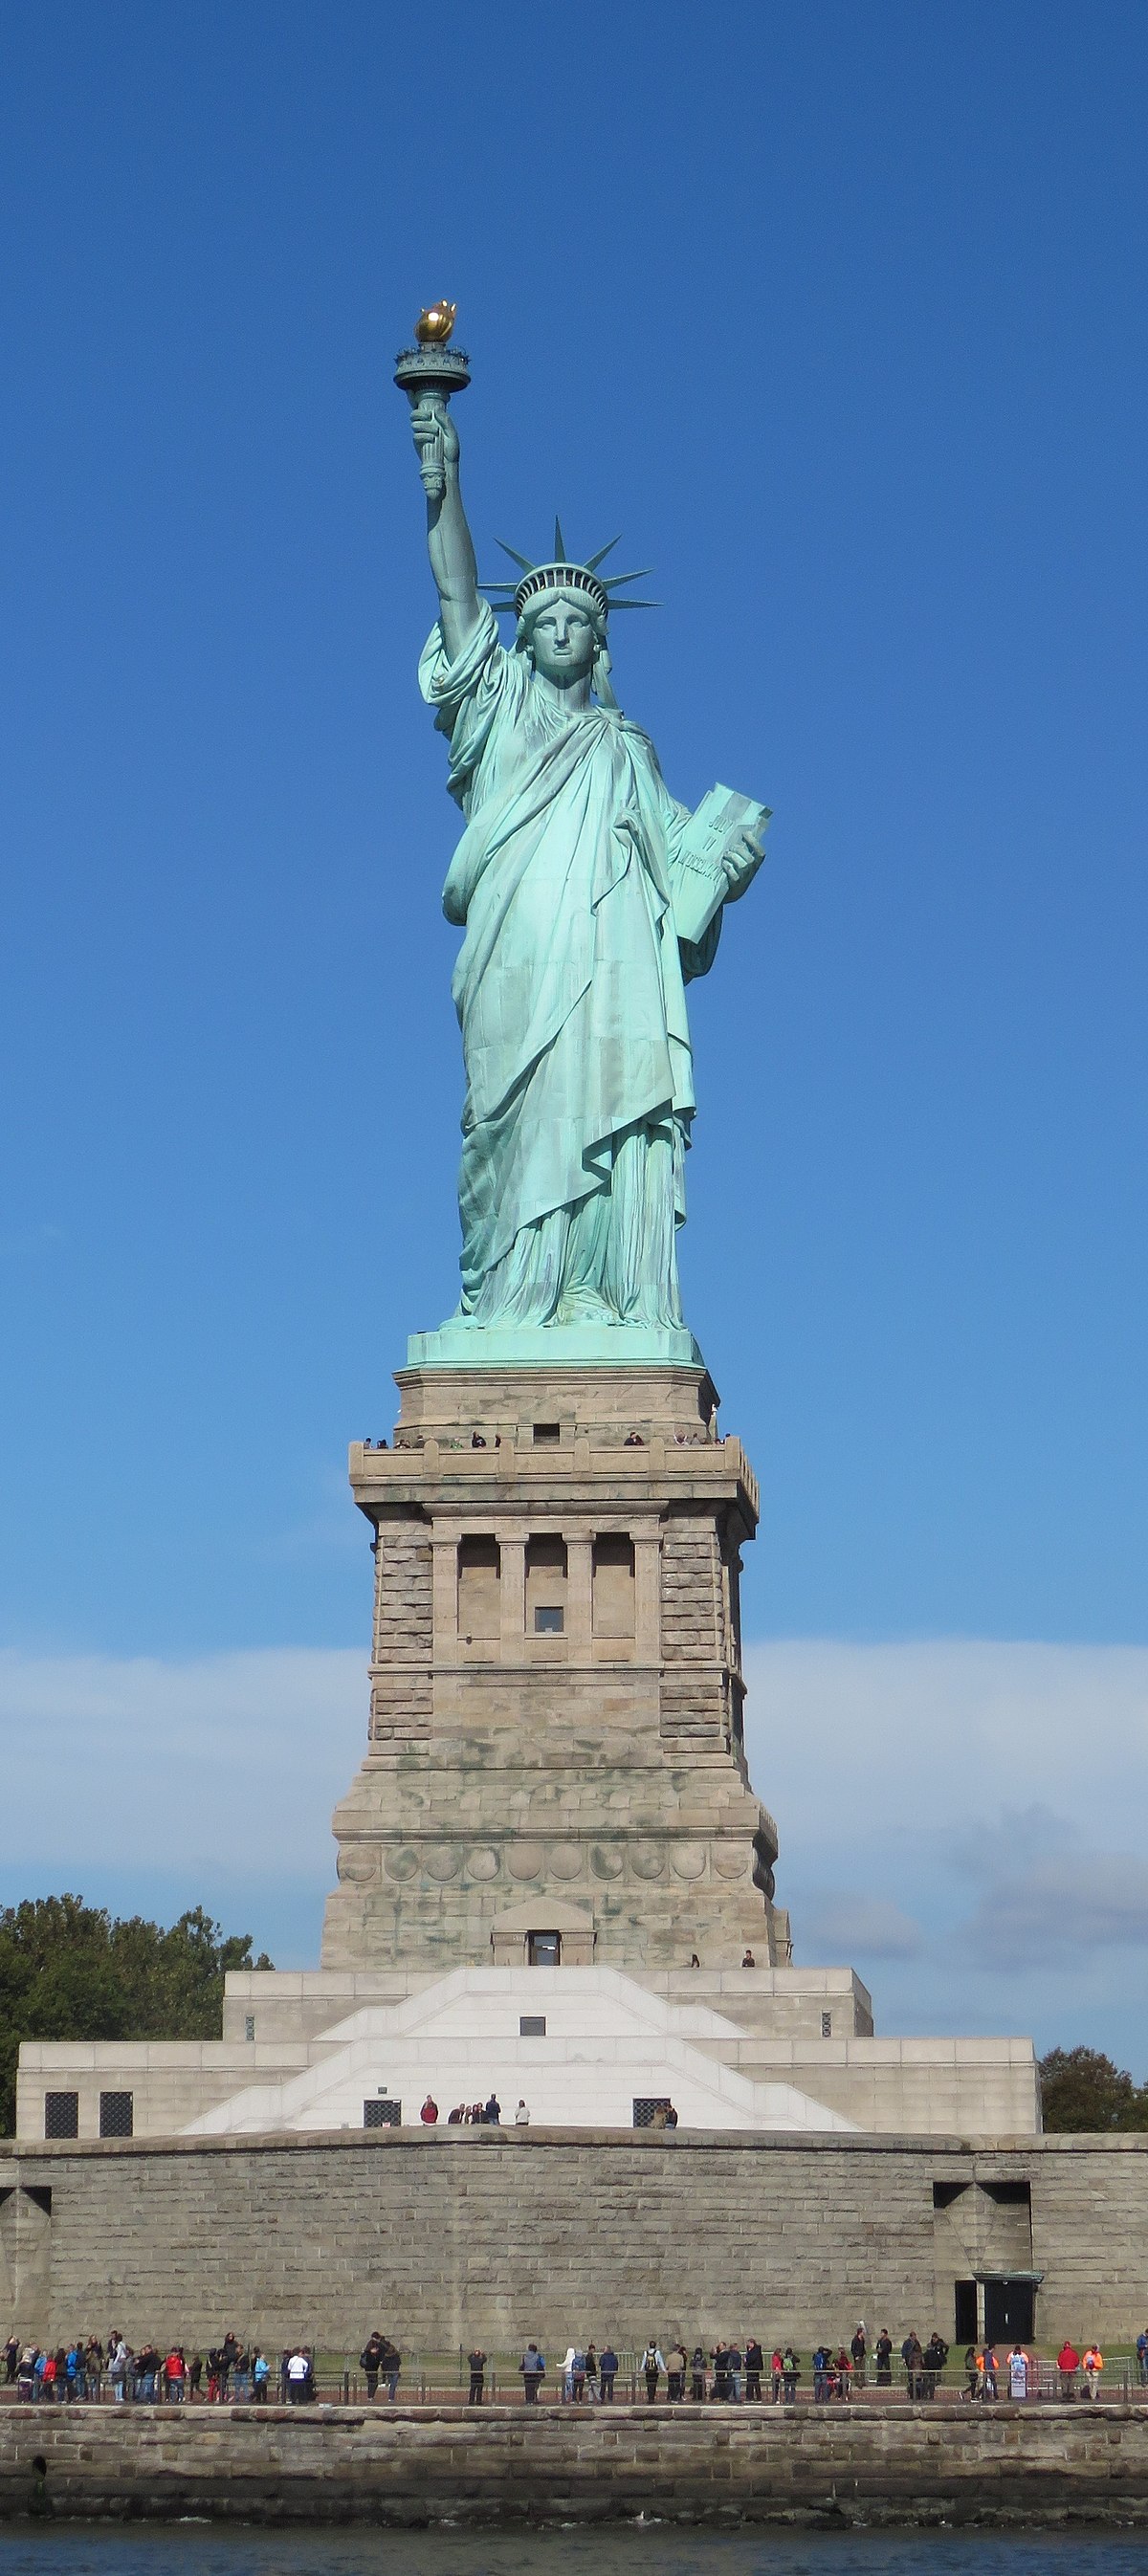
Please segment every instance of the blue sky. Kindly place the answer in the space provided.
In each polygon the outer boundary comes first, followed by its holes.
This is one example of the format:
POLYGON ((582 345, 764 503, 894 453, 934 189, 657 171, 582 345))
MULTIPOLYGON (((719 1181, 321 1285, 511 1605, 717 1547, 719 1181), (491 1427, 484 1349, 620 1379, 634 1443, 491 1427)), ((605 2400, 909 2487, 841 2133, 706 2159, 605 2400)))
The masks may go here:
MULTIPOLYGON (((556 505, 576 549, 624 534, 664 608, 620 626, 615 677, 687 800, 721 777, 772 804, 771 858, 692 1003, 700 1096, 683 1263, 689 1317, 763 1480, 763 1534, 746 1582, 750 1635, 882 1651, 937 1639, 1087 1649, 1146 1647, 1144 938, 1148 183, 1142 135, 1148 20, 1133 6, 716 7, 697 20, 632 8, 395 11, 356 4, 32 6, 13 0, 0 39, 0 320, 4 333, 0 1049, 0 1640, 21 1680, 6 1723, 22 1731, 29 1672, 219 1670, 218 1658, 365 1652, 370 1558, 344 1484, 346 1438, 389 1428, 405 1337, 454 1303, 459 1059, 439 898, 456 820, 413 668, 432 611, 416 468, 390 366, 426 296, 453 294, 476 372, 459 411, 468 501, 483 555, 544 545, 556 505)), ((1095 1990, 1008 1994, 1003 2026, 1106 2012, 1115 2043, 1148 1916, 1099 1958, 1095 1990)), ((757 1781, 792 1848, 801 1790, 769 1697, 755 1714, 757 1781)), ((1104 1701, 1098 1659, 1088 1720, 1139 1758, 1148 1693, 1104 1701)), ((282 1957, 314 1955, 314 1892, 254 1922, 282 1957)), ((893 1976, 900 2027, 936 2009, 902 1945, 893 1976)), ((1076 1812, 1035 1731, 1031 1793, 1043 1812, 1076 1812)), ((970 1819, 1000 1829, 989 1734, 970 1819)), ((1117 1793, 1089 1848, 1119 1854, 1130 1830, 1117 1793)), ((828 1729, 862 1724, 833 1656, 828 1729)), ((857 1861, 859 1898, 896 1864, 887 1840, 857 1861)), ((27 1883, 19 1836, 0 1850, 0 1896, 27 1883)), ((97 1814, 86 1891, 112 1889, 97 1814)), ((253 1919, 242 1875, 216 1880, 219 1901, 253 1919)), ((184 1894, 176 1847, 149 1902, 184 1894)), ((122 1747, 131 1695, 102 1720, 122 1747)))

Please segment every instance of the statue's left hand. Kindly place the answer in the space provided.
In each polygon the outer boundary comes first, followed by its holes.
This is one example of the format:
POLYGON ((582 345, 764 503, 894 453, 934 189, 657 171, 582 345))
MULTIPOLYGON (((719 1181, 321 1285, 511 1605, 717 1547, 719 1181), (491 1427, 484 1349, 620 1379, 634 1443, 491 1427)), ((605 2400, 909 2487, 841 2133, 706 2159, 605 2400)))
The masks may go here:
POLYGON ((727 880, 726 902, 733 902, 743 895, 752 881, 764 859, 764 845, 761 836, 748 827, 736 835, 724 851, 722 861, 727 880))

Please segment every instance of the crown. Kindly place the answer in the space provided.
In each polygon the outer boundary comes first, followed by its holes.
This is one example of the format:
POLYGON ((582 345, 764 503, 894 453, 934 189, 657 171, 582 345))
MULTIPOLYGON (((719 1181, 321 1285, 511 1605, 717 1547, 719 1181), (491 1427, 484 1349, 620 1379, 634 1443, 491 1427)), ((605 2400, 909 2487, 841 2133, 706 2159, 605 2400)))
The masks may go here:
POLYGON ((548 590, 559 589, 585 596, 602 618, 613 608, 650 608, 658 603, 613 596, 625 585, 647 577, 648 569, 598 578, 598 568, 620 540, 616 537, 580 564, 567 557, 560 522, 556 517, 553 560, 536 563, 499 539, 503 551, 520 567, 520 576, 515 582, 506 578, 481 584, 496 610, 512 611, 519 618, 530 600, 548 590))

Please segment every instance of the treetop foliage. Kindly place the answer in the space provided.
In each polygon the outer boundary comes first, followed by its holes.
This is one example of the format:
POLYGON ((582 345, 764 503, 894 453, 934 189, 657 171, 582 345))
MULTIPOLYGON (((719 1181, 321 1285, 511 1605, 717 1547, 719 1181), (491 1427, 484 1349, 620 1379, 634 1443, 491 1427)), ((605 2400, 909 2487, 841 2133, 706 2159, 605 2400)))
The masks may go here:
POLYGON ((1107 2055, 1080 2045, 1070 2051, 1056 2048, 1039 2061, 1045 2130, 1061 2132, 1107 2132, 1148 2130, 1148 2084, 1137 2086, 1128 2070, 1120 2070, 1107 2055))
POLYGON ((209 2039, 220 2035, 225 1973, 233 1969, 270 1969, 273 1963, 265 1953, 253 1960, 251 1935, 226 1936, 201 1906, 186 1912, 168 1929, 138 1916, 121 1920, 69 1893, 0 1909, 0 2137, 14 2132, 16 2064, 22 2039, 71 2040, 209 2039))

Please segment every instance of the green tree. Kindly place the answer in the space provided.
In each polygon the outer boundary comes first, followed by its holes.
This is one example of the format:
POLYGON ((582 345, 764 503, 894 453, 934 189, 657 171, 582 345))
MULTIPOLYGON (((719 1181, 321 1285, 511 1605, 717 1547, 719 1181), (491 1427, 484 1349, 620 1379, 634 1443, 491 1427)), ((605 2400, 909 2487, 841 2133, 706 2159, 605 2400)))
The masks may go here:
POLYGON ((1050 2131, 1087 2132, 1142 2130, 1148 2128, 1148 2086, 1136 2086, 1129 2071, 1119 2069, 1107 2055, 1080 2045, 1071 2051, 1056 2048, 1039 2061, 1045 2129, 1050 2131))
POLYGON ((22 2039, 83 2040, 195 2039, 219 2036, 225 1974, 231 1969, 272 1967, 266 1953, 253 1960, 251 1935, 227 1937, 202 1907, 186 1912, 168 1930, 139 1916, 120 1920, 68 1893, 0 1910, 0 2136, 12 2133, 15 2123, 15 2088, 18 2051, 22 2039))

